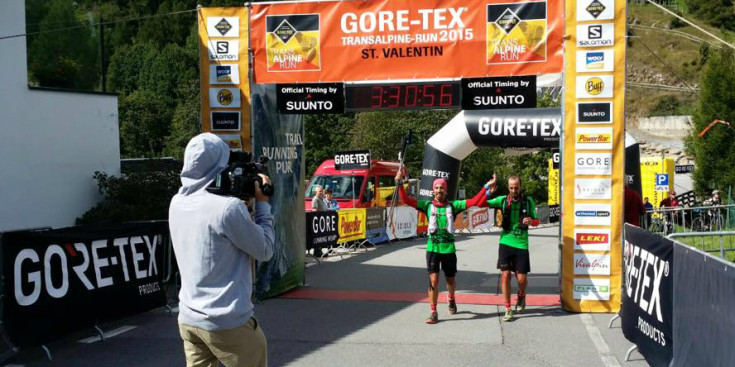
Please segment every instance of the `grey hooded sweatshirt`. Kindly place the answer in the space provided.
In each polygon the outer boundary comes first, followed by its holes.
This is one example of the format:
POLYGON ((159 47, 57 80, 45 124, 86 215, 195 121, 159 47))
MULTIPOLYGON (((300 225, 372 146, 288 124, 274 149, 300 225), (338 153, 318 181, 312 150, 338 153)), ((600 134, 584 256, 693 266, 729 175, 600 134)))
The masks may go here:
POLYGON ((181 178, 182 186, 171 202, 169 210, 169 224, 173 246, 181 276, 182 285, 179 295, 179 323, 210 331, 230 329, 244 325, 253 315, 252 292, 251 257, 261 262, 270 259, 274 251, 274 230, 270 203, 256 201, 254 221, 241 199, 211 194, 206 189, 226 166, 229 158, 229 148, 222 139, 211 133, 204 133, 193 138, 186 147, 181 178))

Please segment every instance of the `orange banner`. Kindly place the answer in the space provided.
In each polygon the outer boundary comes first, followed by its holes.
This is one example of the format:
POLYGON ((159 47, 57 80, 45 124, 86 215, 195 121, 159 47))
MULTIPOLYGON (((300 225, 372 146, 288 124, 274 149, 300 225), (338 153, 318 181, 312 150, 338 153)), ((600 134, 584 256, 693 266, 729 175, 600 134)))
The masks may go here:
POLYGON ((251 45, 254 56, 254 82, 259 83, 288 83, 472 77, 561 73, 563 64, 562 37, 564 24, 562 0, 529 1, 507 0, 394 0, 390 1, 340 1, 251 4, 251 45))

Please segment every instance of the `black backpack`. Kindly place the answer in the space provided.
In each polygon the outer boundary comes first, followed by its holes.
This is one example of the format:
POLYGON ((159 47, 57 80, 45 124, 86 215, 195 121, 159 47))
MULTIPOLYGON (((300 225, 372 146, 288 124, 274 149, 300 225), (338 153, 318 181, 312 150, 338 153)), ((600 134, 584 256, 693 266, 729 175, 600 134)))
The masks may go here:
MULTIPOLYGON (((504 231, 509 232, 513 227, 510 220, 511 216, 511 206, 512 202, 510 201, 509 196, 506 196, 502 210, 502 227, 504 231)), ((525 205, 521 205, 519 219, 519 228, 525 230, 529 227, 521 222, 524 217, 529 217, 530 207, 528 197, 522 194, 521 194, 520 198, 520 202, 525 203, 525 205)))

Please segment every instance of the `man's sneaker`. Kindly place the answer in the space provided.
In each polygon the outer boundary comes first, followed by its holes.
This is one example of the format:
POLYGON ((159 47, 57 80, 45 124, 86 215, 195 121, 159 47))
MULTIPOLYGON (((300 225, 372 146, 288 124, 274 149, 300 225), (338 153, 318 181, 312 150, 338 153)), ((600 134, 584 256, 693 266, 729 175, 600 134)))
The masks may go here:
POLYGON ((525 310, 526 304, 525 295, 522 297, 518 297, 517 302, 515 308, 515 312, 517 313, 521 313, 525 310))
POLYGON ((509 322, 514 320, 513 311, 510 309, 506 309, 505 316, 503 317, 503 321, 508 322, 509 322))
POLYGON ((426 324, 436 324, 438 321, 438 314, 436 311, 432 311, 430 315, 425 321, 426 324))
POLYGON ((448 314, 453 315, 457 313, 457 306, 455 300, 451 299, 453 300, 449 300, 448 310, 448 314))

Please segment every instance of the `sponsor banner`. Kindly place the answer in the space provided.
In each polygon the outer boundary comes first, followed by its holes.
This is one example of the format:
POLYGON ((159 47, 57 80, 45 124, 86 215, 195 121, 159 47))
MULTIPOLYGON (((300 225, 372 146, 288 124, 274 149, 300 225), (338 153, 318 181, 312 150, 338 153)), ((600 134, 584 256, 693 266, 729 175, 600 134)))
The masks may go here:
POLYGON ((373 244, 382 243, 389 240, 386 229, 387 218, 387 211, 385 207, 366 208, 366 235, 369 242, 373 244))
POLYGON ((248 73, 250 69, 248 52, 249 36, 248 27, 249 11, 248 7, 198 7, 198 30, 200 49, 199 62, 200 66, 201 110, 200 120, 202 132, 213 132, 220 135, 233 149, 251 151, 251 133, 250 86, 248 73), (239 131, 239 135, 221 135, 222 132, 239 131), (216 109, 228 109, 224 111, 216 109))
POLYGON ((418 200, 433 200, 433 191, 432 184, 435 179, 440 178, 446 179, 448 183, 448 198, 452 199, 456 197, 458 182, 458 177, 460 169, 461 161, 446 154, 433 147, 431 144, 425 144, 424 157, 422 173, 420 181, 418 200))
POLYGON ((307 212, 305 221, 306 227, 306 249, 330 247, 336 245, 339 238, 338 223, 338 215, 336 211, 322 211, 320 212, 307 212))
POLYGON ((574 275, 610 275, 611 271, 610 254, 600 254, 574 253, 574 275))
POLYGON ((557 223, 560 221, 561 217, 561 212, 560 207, 557 203, 556 205, 549 205, 549 222, 552 223, 557 223))
POLYGON ((392 216, 388 218, 388 221, 386 229, 388 236, 391 240, 398 239, 404 239, 414 237, 417 235, 417 210, 414 208, 406 206, 399 207, 395 207, 393 210, 392 216))
POLYGON ((365 239, 366 237, 366 209, 342 209, 338 211, 339 217, 339 227, 338 225, 339 236, 338 243, 343 243, 356 240, 365 239))
POLYGON ((574 231, 574 250, 589 251, 610 251, 610 246, 611 234, 609 229, 597 229, 575 228, 574 231))
MULTIPOLYGON (((625 338, 634 343, 651 366, 670 366, 674 349, 673 328, 674 260, 674 242, 626 223, 623 257, 625 284, 622 297, 621 324, 625 338)), ((702 286, 707 283, 698 283, 702 286)))
POLYGON ((60 338, 72 332, 90 328, 102 320, 111 321, 167 305, 167 301, 162 281, 172 270, 167 267, 173 259, 165 258, 166 249, 170 244, 167 221, 72 227, 45 231, 20 231, 2 233, 3 301, 3 325, 15 346, 22 347, 41 345, 60 338))
POLYGON ((614 42, 614 35, 615 31, 614 23, 607 23, 603 24, 589 24, 577 25, 576 29, 577 43, 577 47, 600 47, 613 46, 614 42))
POLYGON ((575 178, 575 184, 574 189, 575 195, 575 199, 579 199, 608 200, 612 198, 612 189, 611 191, 612 184, 611 179, 593 178, 595 179, 575 178))
POLYGON ((417 211, 418 222, 417 227, 417 235, 420 234, 427 234, 428 232, 428 219, 425 213, 420 211, 417 211))
POLYGON ((610 20, 614 18, 614 0, 577 0, 577 21, 610 20))
POLYGON ((612 171, 612 153, 576 153, 574 157, 575 163, 575 169, 574 173, 577 175, 611 175, 612 171))
POLYGON ((211 114, 211 118, 212 126, 211 131, 240 131, 241 128, 240 123, 240 111, 212 111, 211 114))
POLYGON ((469 218, 469 230, 486 229, 490 229, 494 227, 494 217, 488 208, 482 208, 472 207, 466 212, 469 218))
POLYGON ((602 49, 604 50, 584 51, 577 51, 577 56, 576 60, 577 64, 577 72, 609 72, 613 71, 614 62, 614 49, 602 49))
POLYGON ((277 96, 278 112, 286 114, 309 114, 332 113, 344 113, 344 84, 340 83, 314 83, 310 84, 277 84, 276 88, 277 92, 277 96))
POLYGON ((525 147, 558 147, 561 122, 561 112, 559 108, 536 108, 534 109, 521 109, 464 111, 465 123, 473 143, 477 146, 525 147))
MULTIPOLYGON (((642 198, 648 197, 651 204, 655 207, 659 207, 661 201, 668 196, 668 188, 661 191, 656 191, 656 176, 662 173, 668 173, 671 182, 671 178, 676 178, 674 171, 675 163, 672 157, 668 157, 663 159, 651 157, 643 157, 640 162, 642 198)), ((675 180, 671 183, 675 185, 675 180)))
POLYGON ((694 169, 694 165, 675 165, 674 168, 674 172, 679 174, 682 173, 692 173, 694 169))
POLYGON ((274 253, 271 259, 258 265, 254 294, 259 299, 275 296, 302 284, 304 279, 305 229, 309 225, 305 222, 304 207, 304 149, 302 136, 304 135, 304 118, 300 115, 277 114, 275 97, 276 93, 275 85, 254 85, 252 98, 253 114, 253 144, 252 151, 254 157, 264 156, 268 158, 267 166, 270 178, 276 189, 270 200, 271 208, 274 218, 273 226, 275 230, 274 253))
POLYGON ((606 301, 610 299, 610 279, 584 278, 575 278, 573 285, 573 298, 579 300, 604 300, 606 301))
POLYGON ((240 52, 239 47, 239 41, 219 40, 208 40, 207 45, 208 45, 209 61, 238 61, 240 52))
POLYGON ((609 150, 613 148, 613 127, 607 128, 577 128, 575 134, 575 147, 579 150, 609 150))
POLYGON ((551 74, 562 70, 563 0, 509 2, 505 0, 394 0, 377 2, 330 1, 310 2, 252 3, 250 26, 252 30, 251 43, 254 59, 255 83, 310 82, 332 82, 378 80, 451 78, 459 76, 472 77, 551 74))
POLYGON ((551 157, 552 163, 552 169, 557 169, 557 171, 560 167, 561 159, 561 155, 559 151, 559 149, 555 149, 551 148, 552 155, 552 159, 551 157))
POLYGON ((607 124, 612 123, 612 102, 578 102, 576 110, 577 112, 577 124, 607 124))
POLYGON ((206 28, 209 38, 239 38, 239 17, 207 17, 206 22, 206 28))
POLYGON ((209 84, 240 84, 239 73, 239 66, 236 64, 214 64, 210 65, 209 74, 209 84))
POLYGON ((211 88, 209 91, 209 102, 211 108, 240 108, 240 88, 211 88))
POLYGON ((585 76, 576 76, 576 88, 577 98, 611 98, 613 94, 613 75, 587 75, 585 76))
POLYGON ((574 203, 574 225, 592 225, 611 226, 611 204, 590 204, 574 203))
POLYGON ((489 109, 533 108, 537 107, 536 76, 512 76, 510 77, 484 78, 478 78, 462 79, 462 110, 489 109))
POLYGON ((640 155, 640 147, 638 143, 630 134, 626 133, 625 138, 626 147, 625 148, 625 161, 624 165, 625 169, 625 184, 631 189, 637 192, 642 196, 641 176, 640 155))
POLYGON ((360 150, 358 151, 346 151, 337 153, 334 157, 334 166, 336 170, 357 169, 370 169, 371 158, 370 157, 370 150, 360 150))

